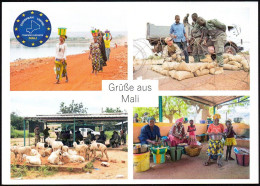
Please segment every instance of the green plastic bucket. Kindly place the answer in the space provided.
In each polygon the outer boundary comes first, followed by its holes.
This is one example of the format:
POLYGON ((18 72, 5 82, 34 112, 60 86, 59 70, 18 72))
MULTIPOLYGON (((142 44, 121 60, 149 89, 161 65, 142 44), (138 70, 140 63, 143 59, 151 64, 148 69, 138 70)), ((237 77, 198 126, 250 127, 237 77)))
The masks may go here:
POLYGON ((174 161, 180 160, 182 155, 183 147, 170 147, 170 150, 171 160, 174 161))
POLYGON ((166 155, 165 155, 167 151, 167 147, 156 148, 152 147, 151 146, 151 151, 153 155, 153 160, 155 164, 158 164, 165 163, 166 155))

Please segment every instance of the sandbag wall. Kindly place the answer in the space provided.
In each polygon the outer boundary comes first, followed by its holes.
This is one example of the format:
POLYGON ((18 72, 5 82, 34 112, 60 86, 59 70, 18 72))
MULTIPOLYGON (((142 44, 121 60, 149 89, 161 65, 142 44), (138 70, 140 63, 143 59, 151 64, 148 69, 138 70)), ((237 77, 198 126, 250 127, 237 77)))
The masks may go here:
POLYGON ((224 54, 224 68, 217 67, 217 63, 211 59, 209 55, 206 56, 206 60, 203 61, 205 62, 196 63, 190 62, 192 63, 185 63, 184 61, 180 62, 175 61, 171 62, 165 62, 161 65, 152 65, 151 69, 154 71, 166 76, 169 76, 180 81, 186 79, 205 75, 210 74, 214 74, 214 75, 223 73, 223 69, 226 70, 240 70, 242 69, 247 72, 249 71, 249 64, 245 58, 239 55, 235 56, 234 56, 230 54, 224 54))

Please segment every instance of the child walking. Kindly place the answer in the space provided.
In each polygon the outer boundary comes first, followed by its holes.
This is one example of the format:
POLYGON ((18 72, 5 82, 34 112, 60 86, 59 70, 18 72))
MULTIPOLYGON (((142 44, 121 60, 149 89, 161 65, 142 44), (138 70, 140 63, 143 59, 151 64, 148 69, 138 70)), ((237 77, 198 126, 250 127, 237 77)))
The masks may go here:
POLYGON ((227 129, 226 127, 225 132, 226 137, 225 144, 227 146, 226 153, 226 161, 230 160, 234 160, 235 159, 231 157, 232 147, 237 144, 235 137, 236 134, 234 130, 233 131, 233 127, 232 124, 230 120, 228 120, 226 121, 226 125, 227 129))
POLYGON ((188 125, 188 130, 186 131, 190 133, 189 134, 188 145, 193 146, 197 146, 196 135, 195 136, 196 126, 194 125, 194 121, 192 120, 189 121, 190 125, 189 127, 188 125))

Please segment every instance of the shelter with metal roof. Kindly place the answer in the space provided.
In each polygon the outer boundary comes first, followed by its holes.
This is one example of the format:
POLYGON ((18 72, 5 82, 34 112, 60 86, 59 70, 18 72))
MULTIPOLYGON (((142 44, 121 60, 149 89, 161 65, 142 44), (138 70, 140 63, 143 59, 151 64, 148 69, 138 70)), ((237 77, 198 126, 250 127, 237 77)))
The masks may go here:
POLYGON ((128 119, 128 114, 126 113, 101 113, 99 114, 64 114, 44 115, 38 115, 31 117, 24 117, 24 145, 26 144, 25 139, 26 122, 37 121, 41 122, 47 125, 51 123, 57 123, 69 125, 73 125, 73 143, 75 140, 75 136, 76 126, 96 126, 100 128, 100 130, 104 130, 103 129, 104 124, 102 122, 114 121, 117 122, 122 123, 122 126, 128 119))

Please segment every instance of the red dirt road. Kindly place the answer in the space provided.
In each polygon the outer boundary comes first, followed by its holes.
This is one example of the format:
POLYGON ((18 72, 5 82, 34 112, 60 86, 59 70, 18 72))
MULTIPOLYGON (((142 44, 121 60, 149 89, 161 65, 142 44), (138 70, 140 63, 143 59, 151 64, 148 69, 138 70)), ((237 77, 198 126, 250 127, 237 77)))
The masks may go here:
POLYGON ((54 57, 31 59, 23 60, 16 62, 10 63, 10 91, 50 91, 73 90, 102 90, 102 80, 127 80, 127 47, 123 46, 119 46, 118 48, 111 48, 110 61, 107 62, 108 65, 104 68, 103 72, 99 72, 97 75, 90 73, 92 72, 91 61, 88 59, 89 53, 73 55, 67 57, 67 64, 68 62, 67 70, 69 79, 69 83, 65 83, 65 78, 62 79, 60 84, 55 84, 56 80, 54 70, 54 57))

